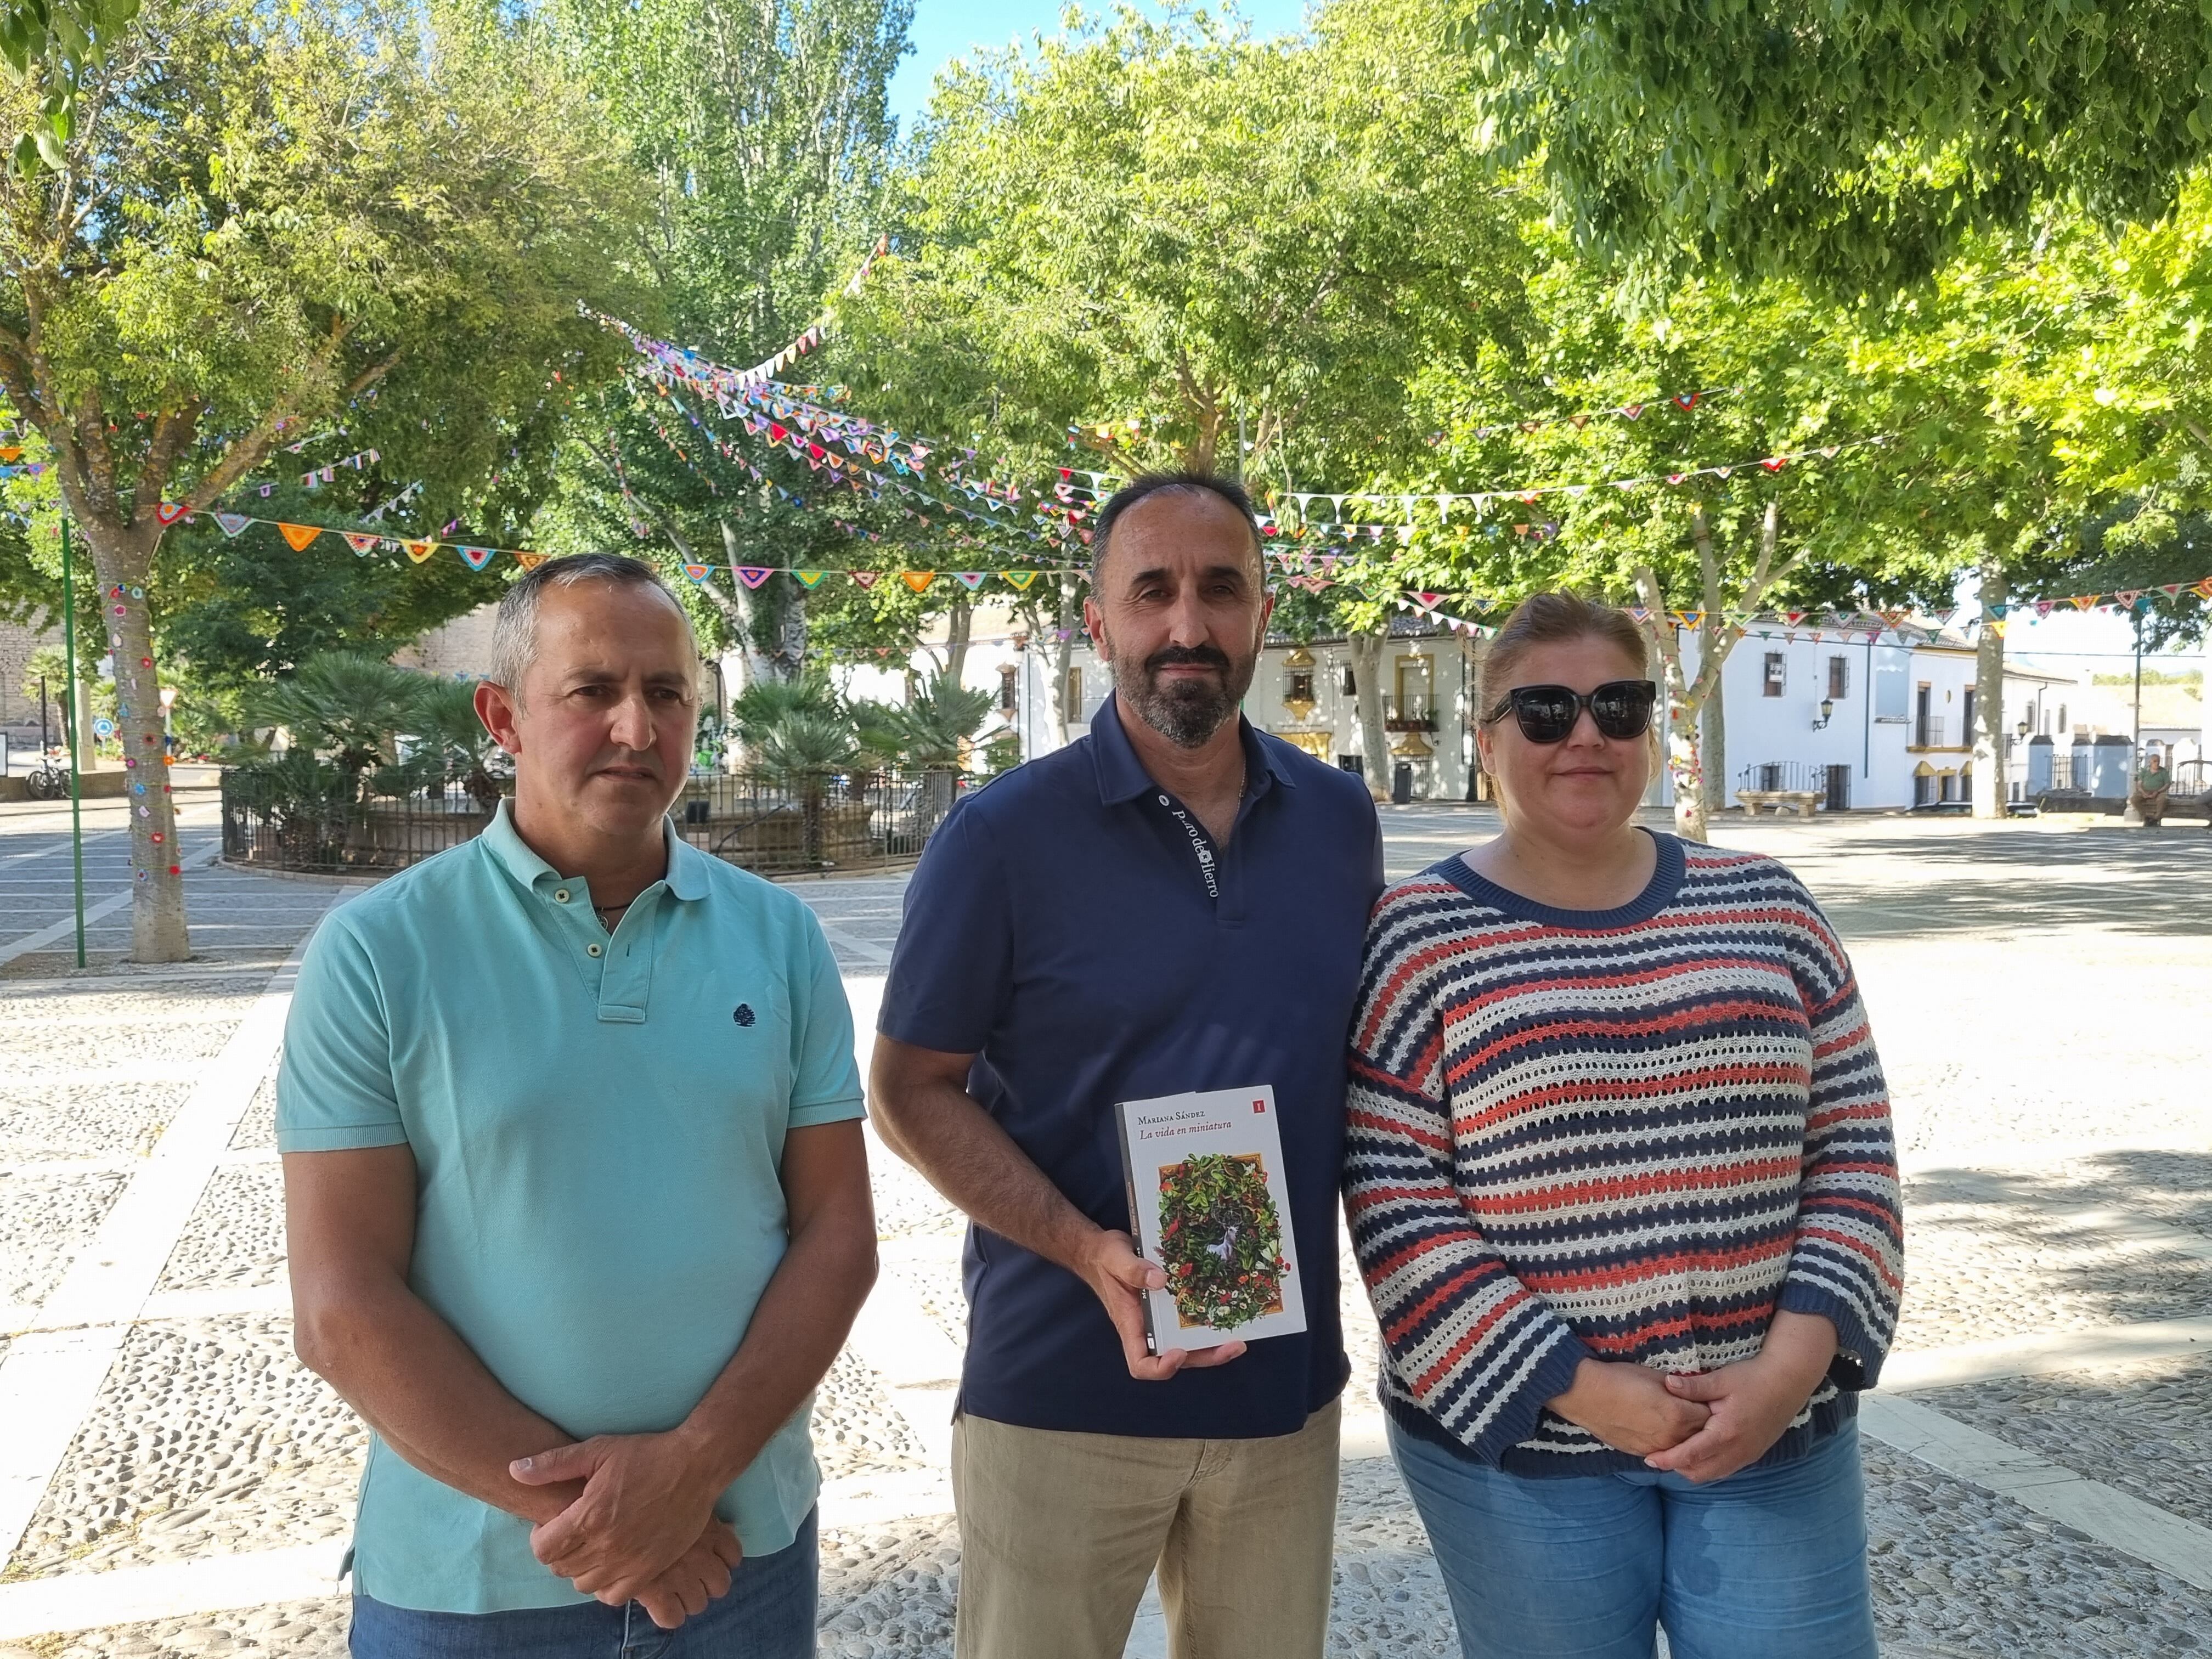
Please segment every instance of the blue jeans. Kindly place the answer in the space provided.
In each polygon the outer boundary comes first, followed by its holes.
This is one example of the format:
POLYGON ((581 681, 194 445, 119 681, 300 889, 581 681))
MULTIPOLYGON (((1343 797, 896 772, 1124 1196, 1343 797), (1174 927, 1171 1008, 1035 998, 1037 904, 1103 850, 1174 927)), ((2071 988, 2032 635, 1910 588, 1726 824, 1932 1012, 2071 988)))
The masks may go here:
POLYGON ((746 1559, 733 1572, 731 1589, 674 1631, 661 1631, 637 1602, 613 1608, 598 1602, 477 1614, 409 1610, 355 1595, 349 1644, 353 1659, 815 1659, 817 1591, 817 1517, 810 1514, 792 1545, 769 1556, 746 1559))
POLYGON ((1516 1476, 1466 1459, 1391 1425, 1393 1455, 1429 1535, 1455 1613, 1464 1659, 1652 1659, 1662 1625, 1675 1659, 1876 1659, 1856 1425, 1848 1425, 1798 1461, 1697 1486, 1680 1475, 1647 1471, 1549 1478, 1516 1476))

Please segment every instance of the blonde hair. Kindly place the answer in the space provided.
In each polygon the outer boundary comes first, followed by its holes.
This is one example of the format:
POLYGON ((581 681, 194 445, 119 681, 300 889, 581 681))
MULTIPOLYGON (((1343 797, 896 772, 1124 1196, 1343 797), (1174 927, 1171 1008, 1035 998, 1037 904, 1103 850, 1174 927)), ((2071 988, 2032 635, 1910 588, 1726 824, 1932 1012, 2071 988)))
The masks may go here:
POLYGON ((1486 719, 1511 687, 1512 677, 1527 652, 1536 646, 1595 637, 1613 644, 1641 670, 1650 659, 1644 636, 1637 623, 1621 609, 1587 599, 1571 589, 1533 594, 1518 604, 1491 641, 1481 668, 1479 699, 1480 717, 1486 719))

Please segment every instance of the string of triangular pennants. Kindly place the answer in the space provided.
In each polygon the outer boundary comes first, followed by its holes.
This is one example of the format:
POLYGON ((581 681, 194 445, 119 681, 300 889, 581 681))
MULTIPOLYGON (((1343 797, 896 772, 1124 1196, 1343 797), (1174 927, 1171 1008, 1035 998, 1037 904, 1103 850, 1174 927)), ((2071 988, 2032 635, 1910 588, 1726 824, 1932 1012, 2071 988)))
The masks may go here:
MULTIPOLYGON (((927 591, 940 574, 973 592, 994 575, 1025 592, 1039 575, 1088 577, 1083 566, 1038 567, 955 571, 685 562, 686 577, 702 584, 724 569, 750 589, 758 589, 773 575, 787 573, 810 591, 831 576, 843 575, 865 589, 894 576, 917 594, 927 591)), ((1870 611, 1730 610, 1709 614, 1723 624, 1776 623, 1818 641, 1830 632, 1846 634, 1913 629, 1932 635, 1958 617, 1956 607, 1923 614, 1904 607, 1870 611)), ((2123 615, 2148 609, 2157 594, 2173 599, 2190 593, 2212 601, 2212 574, 2191 582, 2158 584, 2150 588, 1984 605, 1966 625, 1984 623, 2002 632, 2028 611, 2039 620, 2066 608, 2078 613, 2101 607, 2123 615)), ((382 547, 404 552, 418 565, 447 544, 436 536, 414 537, 305 524, 218 510, 205 513, 229 538, 258 524, 273 527, 295 551, 304 551, 324 534, 337 535, 359 556, 382 547)), ((1445 615, 1436 608, 1448 599, 1463 599, 1481 612, 1518 602, 1511 596, 1408 590, 1407 605, 1449 625, 1481 632, 1484 625, 1445 615)), ((471 569, 482 571, 502 553, 529 571, 552 556, 528 550, 456 543, 452 550, 471 569)), ((1289 579, 1292 586, 1318 588, 1337 584, 1310 574, 1314 567, 1330 568, 1334 557, 1269 550, 1267 557, 1279 569, 1297 569, 1289 579)), ((1698 629, 1709 618, 1705 609, 1679 609, 1662 613, 1680 628, 1698 629)), ((195 519, 179 504, 164 502, 155 511, 165 527, 195 519)), ((1639 623, 1649 623, 1653 612, 1640 604, 1623 607, 1639 623)), ((1370 595, 1372 590, 1355 580, 1341 584, 1370 595)))
POLYGON ((1714 398, 1742 392, 1741 386, 1723 386, 1673 393, 1661 392, 1639 402, 1631 402, 1560 416, 1526 418, 1476 427, 1472 431, 1479 441, 1511 432, 1528 434, 1561 425, 1571 425, 1581 431, 1595 420, 1617 418, 1634 422, 1647 412, 1671 408, 1687 413, 1714 398))
MULTIPOLYGON (((336 535, 362 557, 381 548, 405 553, 413 563, 421 564, 447 546, 471 569, 482 571, 503 554, 528 571, 554 556, 529 550, 446 542, 437 536, 410 537, 283 520, 226 511, 185 512, 179 504, 164 502, 155 511, 165 527, 203 517, 212 520, 228 538, 234 538, 256 524, 274 528, 295 551, 305 552, 321 535, 336 535)), ((927 591, 940 574, 973 592, 995 575, 1019 592, 1026 592, 1039 575, 1088 575, 1084 568, 1038 567, 959 571, 684 563, 685 576, 702 585, 724 569, 750 589, 759 589, 773 574, 788 574, 811 590, 831 576, 846 576, 865 589, 881 580, 897 579, 917 593, 927 591)))
MULTIPOLYGON (((1570 424, 1580 431, 1596 420, 1623 419, 1633 422, 1648 412, 1672 408, 1686 413, 1715 398, 1740 393, 1745 389, 1740 386, 1723 386, 1671 393, 1661 392, 1644 399, 1561 415, 1521 418, 1481 425, 1471 429, 1478 441, 1509 433, 1531 434, 1553 427, 1570 424)), ((1070 422, 1065 429, 1070 446, 1109 447, 1125 434, 1133 441, 1140 435, 1145 423, 1140 416, 1102 422, 1070 422)), ((1430 434, 1428 441, 1432 447, 1441 445, 1449 434, 1440 432, 1430 434)))
MULTIPOLYGON (((585 307, 585 314, 623 335, 636 349, 665 366, 669 371, 716 390, 734 391, 769 381, 794 362, 819 348, 835 321, 834 307, 827 308, 785 347, 748 370, 732 369, 718 365, 694 352, 654 338, 620 319, 585 307)), ((840 293, 842 297, 857 296, 876 260, 888 252, 888 235, 878 237, 840 293)))
MULTIPOLYGON (((1294 505, 1294 514, 1260 514, 1262 533, 1301 540, 1316 532, 1324 539, 1382 541, 1395 532, 1401 544, 1411 543, 1416 509, 1434 505, 1441 523, 1462 504, 1479 514, 1509 502, 1533 505, 1551 495, 1578 499, 1601 487, 1625 490, 1682 484, 1700 476, 1728 480, 1739 472, 1775 474, 1789 466, 1890 441, 1885 434, 1746 459, 1590 483, 1556 483, 1450 492, 1291 492, 1281 499, 1294 505), (1382 505, 1404 514, 1405 522, 1395 526, 1344 520, 1346 506, 1360 510, 1382 505), (1316 501, 1329 502, 1334 520, 1316 520, 1312 514, 1316 501)), ((1015 528, 1002 519, 986 519, 903 482, 903 476, 927 477, 928 459, 939 447, 788 396, 789 389, 772 385, 751 387, 738 398, 718 398, 720 411, 818 471, 826 467, 849 483, 853 472, 971 520, 1015 528), (896 477, 877 473, 836 453, 830 445, 842 443, 850 453, 892 468, 896 477)), ((1091 532, 1081 527, 1112 473, 1061 467, 1058 484, 1034 494, 1034 514, 1058 539, 1089 541, 1091 532)), ((991 480, 979 487, 956 477, 953 483, 992 514, 1014 510, 1023 499, 1019 487, 991 480)), ((1516 535, 1546 539, 1556 532, 1557 525, 1521 521, 1510 526, 1516 535)), ((686 407, 686 418, 712 438, 703 422, 686 407)), ((670 395, 664 382, 655 382, 664 398, 670 395)))
MULTIPOLYGON (((1021 487, 988 476, 980 483, 967 475, 980 457, 977 449, 896 432, 860 417, 823 406, 817 400, 826 389, 834 401, 843 398, 844 387, 802 387, 777 383, 751 386, 733 394, 695 380, 690 388, 711 395, 722 417, 740 422, 751 435, 763 436, 817 472, 826 467, 842 478, 858 472, 876 484, 921 496, 925 493, 902 479, 930 477, 933 462, 936 477, 991 514, 1013 513, 1025 498, 1021 487), (890 468, 890 477, 871 471, 860 462, 890 468)), ((1083 472, 1089 487, 1074 484, 1078 469, 1060 469, 1060 483, 1051 489, 1030 492, 1035 514, 1061 540, 1091 507, 1076 498, 1079 493, 1095 495, 1111 473, 1083 472)), ((672 396, 669 386, 683 378, 653 374, 648 380, 702 432, 708 430, 699 417, 672 396)), ((966 513, 958 505, 929 496, 943 510, 966 513)))
MULTIPOLYGON (((755 372, 728 369, 696 352, 656 338, 617 319, 593 312, 601 324, 618 331, 650 364, 648 378, 665 398, 676 384, 710 395, 725 418, 738 419, 818 471, 827 467, 842 477, 855 466, 830 446, 892 469, 893 477, 866 471, 872 484, 922 495, 902 478, 927 477, 929 458, 943 450, 938 471, 989 513, 1014 509, 1024 499, 1020 487, 988 479, 981 487, 957 475, 978 458, 975 449, 906 434, 815 404, 806 395, 824 388, 788 386, 755 372)), ((1507 485, 1464 491, 1291 491, 1282 496, 1295 510, 1261 514, 1263 532, 1302 540, 1316 532, 1324 539, 1382 541, 1392 526, 1344 521, 1345 508, 1387 507, 1405 516, 1396 529, 1401 543, 1411 542, 1416 508, 1433 504, 1442 521, 1462 504, 1480 514, 1506 501, 1532 505, 1551 495, 1578 499, 1597 488, 1629 489, 1680 485, 1703 476, 1729 481, 1736 472, 1776 474, 1789 465, 1889 441, 1886 434, 1747 459, 1590 483, 1507 485), (1315 520, 1315 502, 1328 501, 1334 521, 1315 520)), ((1060 539, 1090 539, 1081 525, 1109 482, 1121 481, 1112 471, 1060 467, 1057 485, 1032 492, 1035 515, 1060 539)), ((1688 411, 1711 397, 1741 392, 1738 386, 1692 391, 1578 414, 1485 427, 1483 434, 1587 422, 1606 415, 1635 420, 1650 408, 1670 406, 1688 411)), ((1553 524, 1517 523, 1514 533, 1544 539, 1557 531, 1553 524)), ((932 497, 933 506, 971 517, 957 506, 932 497)), ((687 409, 686 416, 704 433, 704 424, 687 409)), ((833 398, 842 400, 845 388, 830 387, 833 398)))
MULTIPOLYGON (((763 439, 818 473, 827 470, 832 481, 883 501, 891 491, 921 505, 891 502, 929 528, 931 513, 994 527, 1042 544, 1045 539, 1037 531, 991 514, 1014 511, 1019 495, 1012 485, 986 493, 955 477, 951 483, 988 511, 981 514, 908 482, 905 475, 922 476, 930 447, 909 440, 913 459, 905 459, 877 440, 878 434, 864 422, 843 429, 824 427, 828 411, 810 410, 815 418, 805 428, 784 425, 773 407, 755 414, 724 398, 720 408, 743 425, 748 435, 763 439), (894 465, 893 475, 878 471, 862 462, 894 465), (844 445, 848 453, 841 456, 820 440, 844 445)), ((722 457, 790 504, 804 508, 807 500, 769 478, 662 385, 658 390, 722 457)), ((719 494, 719 488, 691 459, 667 430, 655 422, 654 430, 664 444, 719 494)), ((1066 541, 1070 530, 1047 523, 1055 540, 1066 541)), ((788 404, 781 406, 784 419, 795 419, 788 404)))

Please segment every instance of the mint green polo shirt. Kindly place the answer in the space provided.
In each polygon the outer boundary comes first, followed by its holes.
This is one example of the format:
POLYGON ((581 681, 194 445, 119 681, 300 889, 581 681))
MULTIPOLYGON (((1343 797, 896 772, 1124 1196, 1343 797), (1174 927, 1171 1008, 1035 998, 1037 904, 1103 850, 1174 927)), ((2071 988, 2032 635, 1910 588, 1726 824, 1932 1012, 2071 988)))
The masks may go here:
MULTIPOLYGON (((831 951, 811 912, 793 895, 695 849, 668 829, 669 869, 605 934, 582 879, 564 878, 525 846, 504 806, 480 837, 402 872, 330 915, 306 952, 289 1013, 277 1097, 278 1146, 287 1153, 409 1145, 417 1164, 418 1212, 410 1283, 514 1395, 574 1437, 666 1431, 678 1425, 729 1361, 788 1244, 780 1164, 787 1131, 863 1115, 850 1015, 831 951)), ((437 1481, 373 1437, 361 1488, 354 1559, 356 1589, 397 1607, 464 1613, 588 1601, 532 1555, 527 1523, 437 1481)), ((817 1493, 808 1400, 718 1502, 751 1557, 787 1547, 817 1493)))

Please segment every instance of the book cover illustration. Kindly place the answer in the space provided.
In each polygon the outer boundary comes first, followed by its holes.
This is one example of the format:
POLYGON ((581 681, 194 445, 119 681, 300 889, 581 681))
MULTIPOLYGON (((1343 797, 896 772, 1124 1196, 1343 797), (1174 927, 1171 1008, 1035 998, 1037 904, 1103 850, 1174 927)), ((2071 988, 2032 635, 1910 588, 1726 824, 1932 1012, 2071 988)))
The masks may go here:
POLYGON ((1130 1211, 1140 1254, 1164 1268, 1168 1285, 1144 1297, 1150 1348, 1156 1353, 1298 1333, 1306 1328, 1288 1213, 1287 1188, 1272 1086, 1262 1085, 1122 1103, 1118 1109, 1130 1211))

